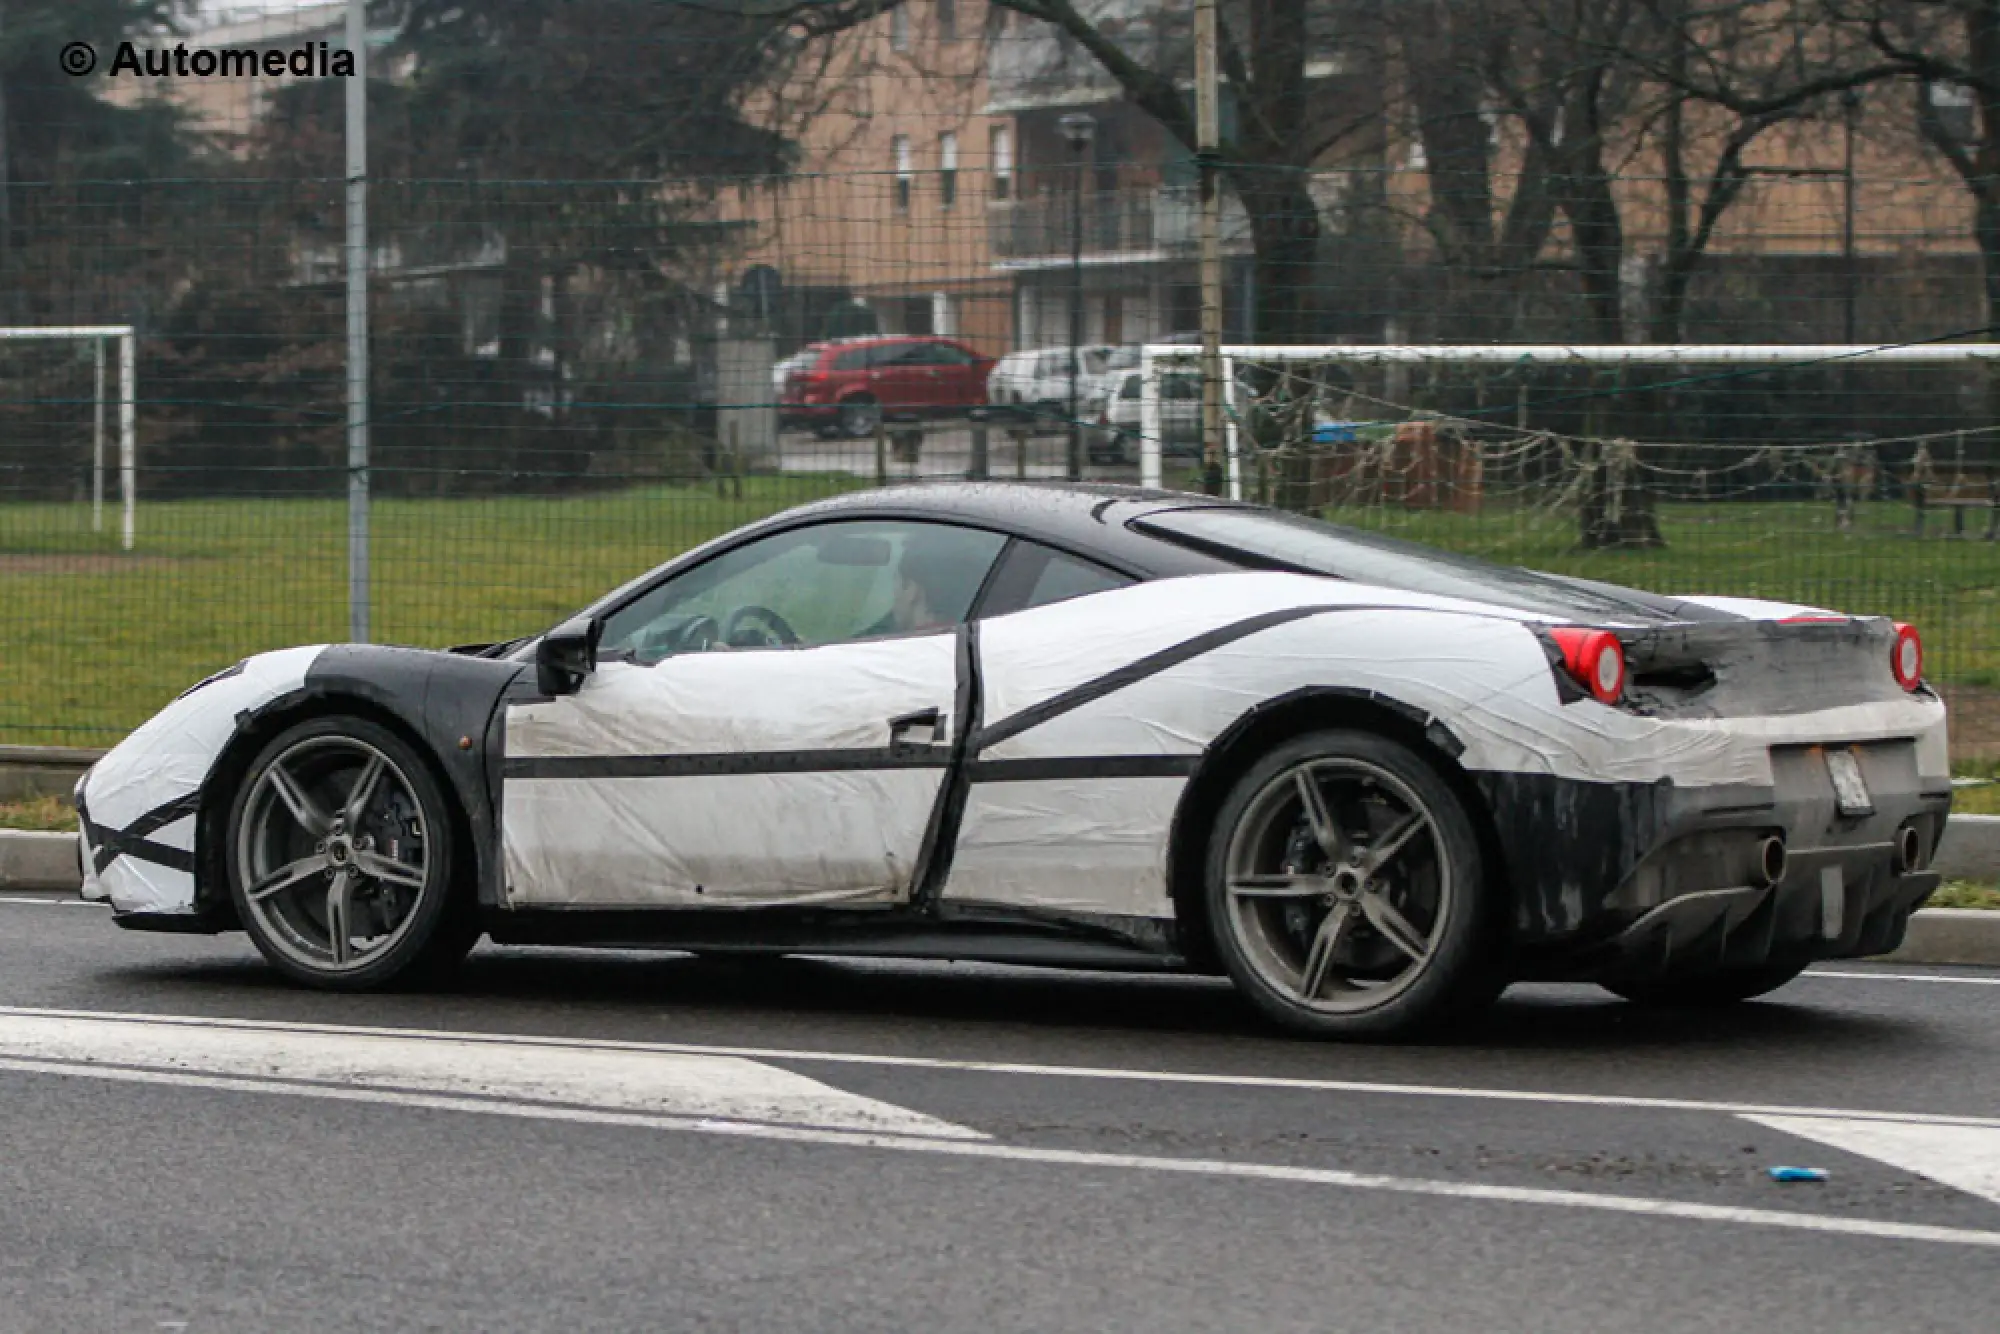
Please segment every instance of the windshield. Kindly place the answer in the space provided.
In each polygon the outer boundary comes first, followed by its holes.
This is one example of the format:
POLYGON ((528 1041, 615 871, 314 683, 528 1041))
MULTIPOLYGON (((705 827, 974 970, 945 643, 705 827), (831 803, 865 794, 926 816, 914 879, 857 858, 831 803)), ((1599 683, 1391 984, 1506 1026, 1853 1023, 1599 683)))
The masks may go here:
POLYGON ((1253 568, 1285 568, 1414 592, 1490 603, 1564 618, 1677 619, 1674 600, 1489 562, 1288 513, 1223 507, 1195 507, 1157 512, 1131 522, 1131 526, 1150 535, 1232 557, 1253 568))

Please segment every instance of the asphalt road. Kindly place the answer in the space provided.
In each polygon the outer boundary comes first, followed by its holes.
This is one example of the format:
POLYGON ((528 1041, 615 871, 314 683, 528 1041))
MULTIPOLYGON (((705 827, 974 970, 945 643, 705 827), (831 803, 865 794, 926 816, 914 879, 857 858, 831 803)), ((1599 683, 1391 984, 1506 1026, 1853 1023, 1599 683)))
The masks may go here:
POLYGON ((449 994, 341 998, 288 989, 240 941, 122 934, 94 906, 0 900, 0 1330, 1486 1330, 1966 1331, 2000 1329, 2000 974, 1833 968, 1725 1017, 1641 1012, 1585 989, 1517 988, 1478 1031, 1426 1046, 1348 1047, 1295 1042, 1266 1032, 1228 990, 1211 982, 978 968, 484 950, 449 994), (1776 1164, 1826 1168, 1826 1183, 1778 1185, 1765 1173, 1776 1164))

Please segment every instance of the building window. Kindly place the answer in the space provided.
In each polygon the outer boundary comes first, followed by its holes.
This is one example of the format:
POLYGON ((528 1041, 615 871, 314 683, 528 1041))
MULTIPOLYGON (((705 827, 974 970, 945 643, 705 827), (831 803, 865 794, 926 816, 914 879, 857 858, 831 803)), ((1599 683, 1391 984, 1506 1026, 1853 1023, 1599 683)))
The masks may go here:
POLYGON ((891 11, 890 20, 890 43, 893 50, 903 52, 908 50, 910 34, 908 0, 904 0, 891 11))
POLYGON ((935 0, 936 7, 935 14, 938 40, 942 42, 950 42, 958 40, 958 29, 956 0, 935 0))
POLYGON ((1012 193, 1011 186, 1014 163, 1011 126, 1002 124, 991 126, 989 145, 990 149, 991 195, 996 200, 1010 199, 1012 193))
POLYGON ((939 140, 940 201, 944 208, 952 208, 956 199, 956 180, 958 168, 958 138, 955 132, 943 132, 939 140))
POLYGON ((900 134, 893 137, 892 146, 895 174, 894 191, 895 207, 898 212, 907 212, 910 206, 912 186, 912 170, 909 136, 900 134))

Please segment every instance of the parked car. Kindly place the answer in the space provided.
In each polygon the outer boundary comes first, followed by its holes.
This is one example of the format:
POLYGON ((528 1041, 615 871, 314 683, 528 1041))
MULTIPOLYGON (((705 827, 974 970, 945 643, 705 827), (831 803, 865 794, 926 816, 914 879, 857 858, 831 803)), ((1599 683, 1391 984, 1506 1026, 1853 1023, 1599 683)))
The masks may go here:
POLYGON ((827 344, 814 343, 789 356, 774 363, 772 372, 775 401, 782 403, 787 382, 792 373, 806 369, 819 357, 827 344))
MULTIPOLYGON (((1054 427, 1067 423, 1070 389, 1070 348, 1066 346, 1020 350, 1003 356, 995 365, 988 383, 989 402, 995 407, 1009 410, 1018 417, 1036 420, 1054 427)), ((1106 345, 1091 345, 1079 349, 1078 401, 1080 409, 1107 369, 1110 357, 1119 350, 1106 345)))
MULTIPOLYGON (((1143 376, 1134 369, 1106 377, 1093 387, 1093 395, 1085 415, 1092 428, 1087 444, 1091 462, 1103 464, 1130 464, 1138 462, 1142 439, 1141 416, 1143 376)), ((1202 454, 1200 377, 1195 372, 1175 371, 1160 375, 1160 435, 1163 453, 1171 457, 1202 454)))
POLYGON ((967 415, 983 409, 987 402, 987 378, 995 362, 956 340, 930 336, 881 336, 817 345, 813 359, 788 371, 780 401, 782 423, 811 426, 828 436, 864 437, 873 434, 881 419, 967 415))
POLYGON ((354 643, 263 652, 198 683, 99 759, 76 788, 84 893, 127 929, 244 932, 275 967, 301 984, 357 992, 443 976, 484 933, 501 942, 920 957, 1226 974, 1270 1018, 1330 1037, 1402 1033, 1474 1010, 1516 978, 1594 982, 1642 1003, 1717 1004, 1772 991, 1818 960, 1888 953, 1941 878, 1930 865, 1952 801, 1944 703, 1924 681, 1917 632, 1885 619, 1726 597, 1673 597, 1484 562, 1257 506, 1114 486, 949 483, 843 495, 764 519, 671 560, 532 639, 441 652, 354 643))

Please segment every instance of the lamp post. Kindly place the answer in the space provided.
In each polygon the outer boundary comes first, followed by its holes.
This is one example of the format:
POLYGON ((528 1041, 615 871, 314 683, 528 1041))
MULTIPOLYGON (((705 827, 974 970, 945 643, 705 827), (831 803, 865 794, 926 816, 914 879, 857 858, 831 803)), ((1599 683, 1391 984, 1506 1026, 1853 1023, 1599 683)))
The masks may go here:
POLYGON ((1083 290, 1082 267, 1083 231, 1083 199, 1085 155, 1093 140, 1096 119, 1085 113, 1071 113, 1060 117, 1059 126, 1071 151, 1074 163, 1071 220, 1072 225, 1071 286, 1069 306, 1068 437, 1067 474, 1070 480, 1080 480, 1083 472, 1083 433, 1079 405, 1080 353, 1083 331, 1083 290))

